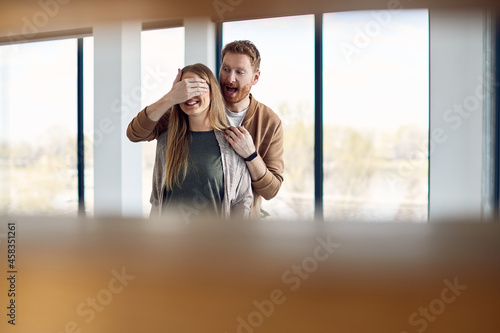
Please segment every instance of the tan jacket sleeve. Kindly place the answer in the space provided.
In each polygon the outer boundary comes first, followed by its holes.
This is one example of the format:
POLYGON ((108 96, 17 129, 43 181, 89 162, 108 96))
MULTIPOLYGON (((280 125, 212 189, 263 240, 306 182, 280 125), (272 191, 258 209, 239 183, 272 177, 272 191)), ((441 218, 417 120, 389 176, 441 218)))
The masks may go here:
POLYGON ((266 173, 264 175, 261 179, 252 182, 252 186, 257 193, 267 200, 269 200, 275 197, 279 190, 283 181, 284 162, 283 157, 284 150, 283 145, 283 129, 280 121, 272 134, 267 151, 259 153, 267 167, 266 173))
POLYGON ((158 122, 153 121, 147 117, 147 112, 147 107, 140 111, 134 119, 129 123, 126 134, 130 141, 135 142, 147 141, 151 141, 157 138, 159 134, 166 130, 168 127, 168 123, 170 114, 170 110, 167 111, 158 122))

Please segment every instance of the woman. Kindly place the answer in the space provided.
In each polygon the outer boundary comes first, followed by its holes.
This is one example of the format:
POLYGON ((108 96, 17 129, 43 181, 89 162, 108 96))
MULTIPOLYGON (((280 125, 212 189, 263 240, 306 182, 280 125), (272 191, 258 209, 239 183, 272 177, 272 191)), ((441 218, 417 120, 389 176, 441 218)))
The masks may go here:
MULTIPOLYGON (((157 133, 157 144, 151 198, 151 216, 168 215, 190 220, 194 217, 205 217, 207 214, 226 218, 233 217, 248 217, 252 200, 251 181, 249 172, 243 160, 233 149, 224 137, 224 131, 228 126, 225 113, 224 102, 217 80, 209 68, 199 63, 182 68, 182 78, 204 79, 208 85, 208 91, 183 103, 174 105, 161 121, 155 127, 165 126, 165 122, 168 121, 167 130, 157 133)), ((133 132, 142 131, 141 137, 153 139, 156 134, 154 129, 146 133, 143 129, 131 128, 133 132)), ((137 123, 132 120, 130 127, 137 123)), ((146 109, 142 111, 146 115, 146 109)))

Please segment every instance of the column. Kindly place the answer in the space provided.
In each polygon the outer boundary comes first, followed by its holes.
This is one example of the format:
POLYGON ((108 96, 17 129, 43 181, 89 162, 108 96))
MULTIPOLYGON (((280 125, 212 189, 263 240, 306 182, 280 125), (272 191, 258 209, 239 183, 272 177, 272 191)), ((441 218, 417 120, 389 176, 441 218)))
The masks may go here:
POLYGON ((142 155, 141 144, 130 142, 126 136, 127 125, 140 109, 141 99, 141 22, 118 22, 96 26, 93 30, 94 36, 94 158, 95 216, 142 216, 142 155))
POLYGON ((185 64, 188 65, 196 63, 202 63, 208 66, 213 72, 216 77, 218 77, 218 69, 215 68, 216 36, 216 25, 207 17, 196 17, 194 18, 188 18, 184 20, 185 34, 185 64))

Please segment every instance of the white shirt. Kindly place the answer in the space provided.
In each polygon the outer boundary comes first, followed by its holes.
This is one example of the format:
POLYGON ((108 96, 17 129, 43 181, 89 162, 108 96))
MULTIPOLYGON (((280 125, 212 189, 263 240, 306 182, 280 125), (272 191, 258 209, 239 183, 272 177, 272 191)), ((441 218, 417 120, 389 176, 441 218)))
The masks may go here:
POLYGON ((230 125, 236 127, 241 126, 241 125, 246 114, 249 108, 248 106, 247 108, 239 112, 233 112, 226 108, 226 114, 230 125))

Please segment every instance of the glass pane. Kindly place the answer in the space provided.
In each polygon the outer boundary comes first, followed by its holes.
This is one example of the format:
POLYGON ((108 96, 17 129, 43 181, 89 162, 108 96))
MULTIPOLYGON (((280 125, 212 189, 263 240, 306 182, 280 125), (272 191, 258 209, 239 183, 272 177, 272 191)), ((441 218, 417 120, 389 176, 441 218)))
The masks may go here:
POLYGON ((252 88, 252 95, 260 102, 266 105, 279 115, 283 123, 284 133, 284 160, 285 164, 284 181, 278 195, 269 201, 263 200, 262 207, 272 218, 287 219, 303 218, 308 219, 313 218, 314 211, 314 52, 314 15, 299 16, 223 23, 223 44, 236 40, 251 40, 257 47, 261 55, 260 81, 252 88))
MULTIPOLYGON (((153 103, 159 99, 169 91, 177 74, 177 69, 184 67, 184 27, 174 28, 146 31, 141 32, 141 38, 142 86, 142 101, 141 108, 153 103)), ((149 216, 150 208, 151 210, 150 198, 152 186, 152 173, 153 169, 156 145, 156 141, 142 143, 143 169, 143 212, 145 217, 149 216)))
POLYGON ((427 222, 428 192, 428 157, 429 103, 429 35, 427 10, 401 10, 397 11, 361 11, 324 14, 324 196, 325 218, 329 220, 398 221, 427 222))
POLYGON ((76 155, 77 95, 77 82, 76 78, 77 52, 76 39, 61 40, 0 46, 0 115, 1 119, 0 150, 0 214, 19 215, 76 215, 78 206, 76 155))

